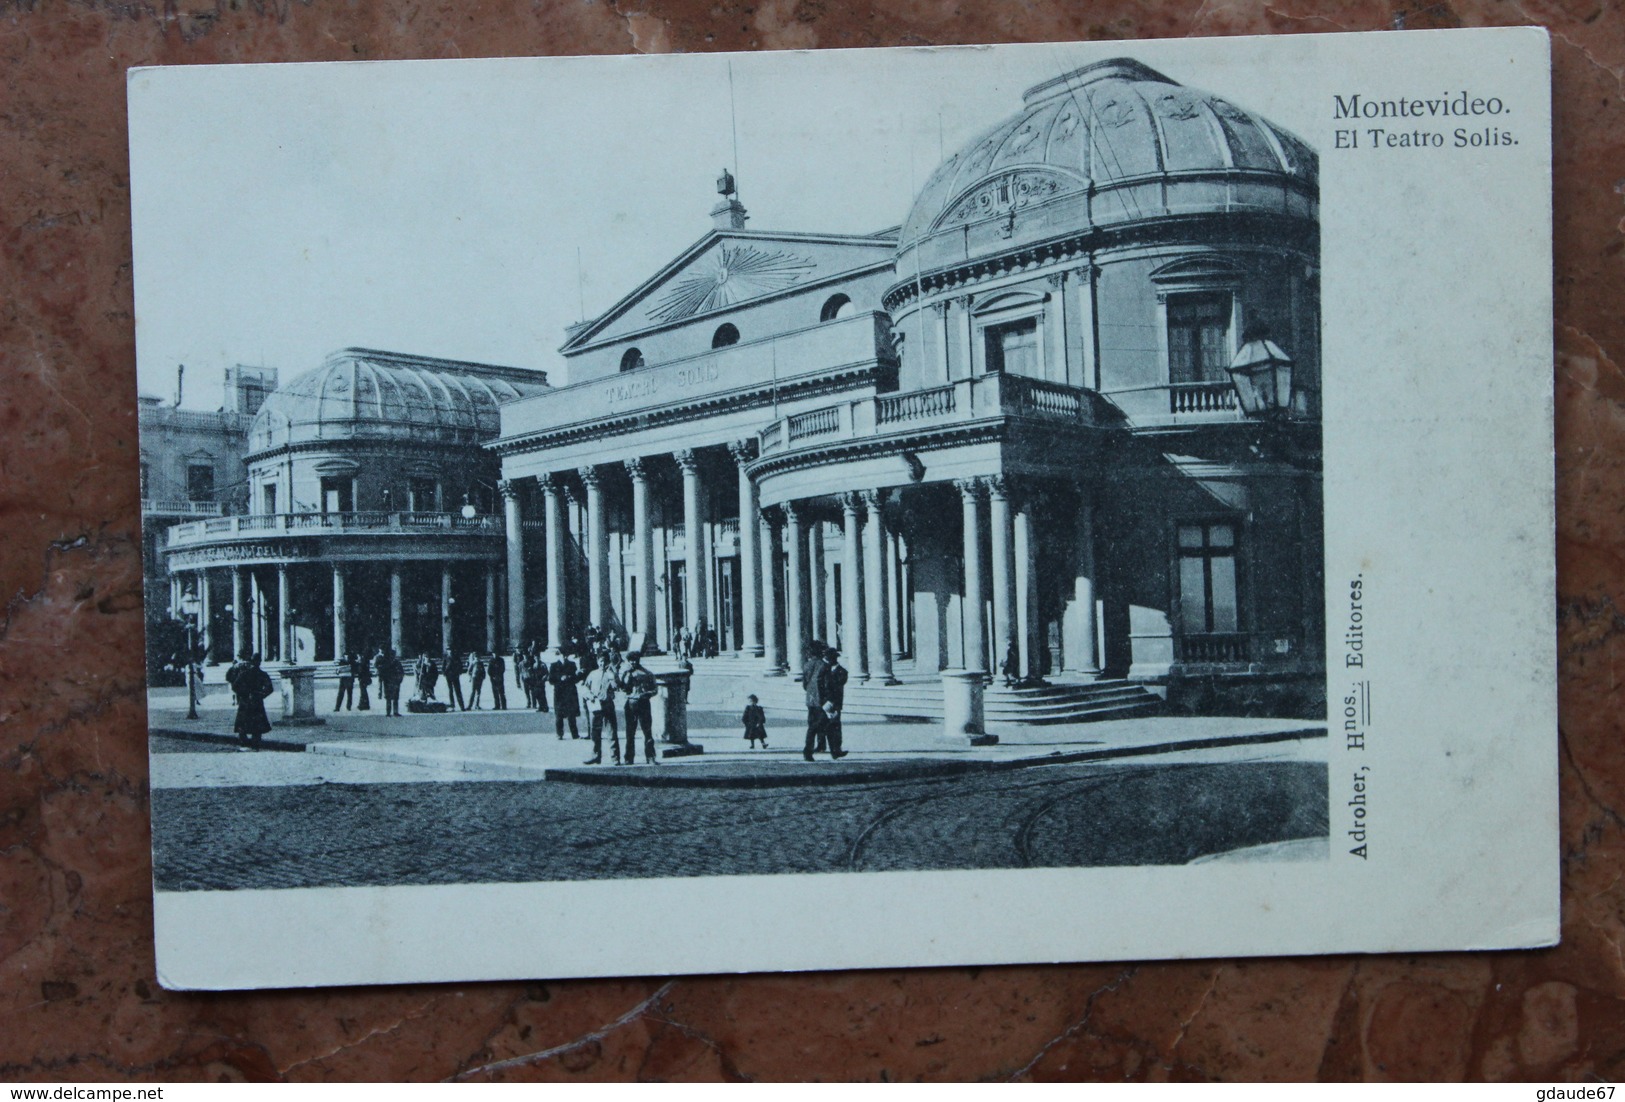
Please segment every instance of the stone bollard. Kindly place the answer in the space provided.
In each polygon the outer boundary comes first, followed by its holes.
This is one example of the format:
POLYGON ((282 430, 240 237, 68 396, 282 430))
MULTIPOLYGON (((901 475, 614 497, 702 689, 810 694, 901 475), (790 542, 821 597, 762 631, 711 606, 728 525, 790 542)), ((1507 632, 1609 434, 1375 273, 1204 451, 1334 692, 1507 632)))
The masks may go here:
POLYGON ((944 692, 944 735, 951 740, 966 739, 974 746, 997 744, 997 736, 986 734, 984 726, 984 697, 985 675, 982 671, 948 670, 942 673, 944 692))
POLYGON ((651 702, 654 736, 665 745, 661 757, 679 757, 703 753, 703 746, 688 741, 687 714, 687 703, 692 667, 686 663, 674 670, 662 671, 653 674, 660 690, 651 702))
POLYGON ((276 726, 315 726, 324 724, 325 720, 316 715, 316 668, 312 666, 284 666, 277 671, 281 684, 283 706, 281 719, 276 722, 276 726))

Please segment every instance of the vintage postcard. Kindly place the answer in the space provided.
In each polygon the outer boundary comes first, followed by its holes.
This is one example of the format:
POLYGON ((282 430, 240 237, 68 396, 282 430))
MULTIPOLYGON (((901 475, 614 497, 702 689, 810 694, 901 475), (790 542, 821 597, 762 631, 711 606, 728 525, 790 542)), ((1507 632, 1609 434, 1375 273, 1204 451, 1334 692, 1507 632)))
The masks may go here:
POLYGON ((166 986, 207 989, 473 979, 1538 946, 1558 937, 1552 417, 1550 72, 1543 30, 1499 30, 799 53, 135 69, 129 82, 157 953, 166 986))

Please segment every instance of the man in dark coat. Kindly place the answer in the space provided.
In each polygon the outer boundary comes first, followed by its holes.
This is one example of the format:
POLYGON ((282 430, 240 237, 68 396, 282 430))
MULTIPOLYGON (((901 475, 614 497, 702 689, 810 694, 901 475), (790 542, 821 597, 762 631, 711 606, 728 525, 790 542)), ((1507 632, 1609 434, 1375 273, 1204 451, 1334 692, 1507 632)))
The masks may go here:
POLYGON ((352 656, 346 654, 339 657, 339 678, 338 693, 334 709, 335 713, 353 705, 355 677, 352 662, 352 656))
POLYGON ((822 642, 815 640, 808 644, 807 658, 802 671, 802 680, 808 713, 806 738, 804 745, 804 759, 812 762, 815 749, 822 749, 823 733, 825 719, 820 679, 824 666, 825 647, 822 642))
POLYGON ((493 702, 493 708, 499 710, 507 710, 505 681, 506 664, 500 652, 494 652, 487 664, 487 671, 490 679, 493 702))
POLYGON ((365 653, 358 652, 351 659, 351 671, 360 690, 360 698, 355 710, 362 711, 369 711, 371 706, 369 694, 369 689, 372 682, 372 674, 369 661, 365 653))
POLYGON ((558 738, 563 740, 566 721, 569 725, 572 739, 579 739, 578 718, 580 714, 580 705, 576 684, 583 678, 567 654, 562 654, 548 669, 548 683, 552 685, 554 692, 554 708, 558 738))
POLYGON ((270 678, 261 668, 258 654, 249 657, 246 664, 237 668, 230 677, 237 704, 234 729, 240 741, 259 746, 263 735, 273 729, 263 703, 275 690, 270 678))
POLYGON ((467 710, 467 705, 462 691, 461 680, 465 667, 463 656, 454 651, 446 655, 443 667, 447 687, 449 710, 467 710))
POLYGON ((376 665, 379 679, 386 704, 386 715, 400 717, 400 689, 405 676, 405 666, 390 648, 380 652, 376 665))
POLYGON ((842 746, 842 716, 844 709, 844 691, 850 672, 840 664, 838 652, 832 647, 826 650, 825 667, 820 678, 820 693, 823 699, 822 709, 825 715, 824 729, 831 758, 837 760, 847 755, 842 746))
POLYGON ((477 710, 482 708, 483 687, 486 677, 486 668, 477 653, 471 653, 468 657, 468 664, 470 679, 470 689, 468 695, 469 708, 477 710))
POLYGON ((625 696, 624 710, 626 729, 626 745, 624 764, 635 764, 635 731, 640 723, 644 733, 644 750, 646 764, 658 764, 652 732, 652 714, 651 701, 658 690, 658 684, 653 674, 642 666, 640 654, 634 652, 626 656, 625 666, 619 671, 618 684, 625 696))

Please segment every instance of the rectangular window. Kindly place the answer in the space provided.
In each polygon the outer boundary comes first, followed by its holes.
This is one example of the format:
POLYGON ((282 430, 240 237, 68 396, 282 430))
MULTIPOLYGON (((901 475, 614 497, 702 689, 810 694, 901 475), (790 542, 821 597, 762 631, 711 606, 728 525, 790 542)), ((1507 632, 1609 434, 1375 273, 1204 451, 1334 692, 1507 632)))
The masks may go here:
POLYGON ((988 327, 984 330, 986 371, 990 373, 1003 372, 1031 376, 1040 374, 1037 318, 1025 319, 988 327))
POLYGON ((347 513, 353 511, 352 489, 353 483, 350 478, 325 478, 321 479, 322 511, 326 513, 347 513))
POLYGON ((1181 628, 1185 634, 1235 633, 1240 630, 1236 556, 1236 528, 1230 524, 1186 524, 1178 527, 1179 580, 1180 592, 1179 608, 1181 628))
POLYGON ((191 502, 209 502, 214 500, 214 468, 212 464, 194 463, 188 465, 187 474, 187 500, 191 502))
POLYGON ((409 512, 433 512, 437 510, 436 482, 432 479, 424 478, 412 478, 409 483, 409 512))
POLYGON ((277 488, 274 483, 264 485, 262 491, 263 513, 269 515, 277 514, 277 488))
POLYGON ((1228 293, 1170 295, 1166 303, 1169 376, 1171 383, 1227 382, 1229 378, 1231 297, 1228 293))

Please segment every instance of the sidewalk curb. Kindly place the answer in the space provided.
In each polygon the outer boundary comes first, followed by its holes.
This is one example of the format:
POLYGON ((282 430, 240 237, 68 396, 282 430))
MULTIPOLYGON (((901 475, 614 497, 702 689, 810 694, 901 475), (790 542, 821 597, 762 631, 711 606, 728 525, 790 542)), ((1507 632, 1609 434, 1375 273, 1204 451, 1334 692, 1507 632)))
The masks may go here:
POLYGON ((1308 728, 1068 753, 1054 752, 1044 756, 998 761, 944 761, 921 759, 844 765, 828 762, 813 770, 804 762, 768 763, 712 761, 703 766, 680 766, 670 771, 639 768, 623 772, 610 767, 546 769, 544 780, 585 785, 613 786, 746 789, 751 788, 824 786, 916 780, 1053 765, 1086 763, 1189 751, 1327 738, 1327 727, 1308 728), (773 772, 738 773, 732 776, 711 774, 711 770, 767 769, 773 772), (697 768, 706 768, 706 775, 694 775, 697 768))
POLYGON ((257 747, 244 743, 236 735, 224 735, 208 732, 168 728, 153 727, 149 729, 149 737, 164 737, 202 743, 266 751, 289 752, 305 752, 308 744, 291 742, 267 738, 263 738, 257 747))

